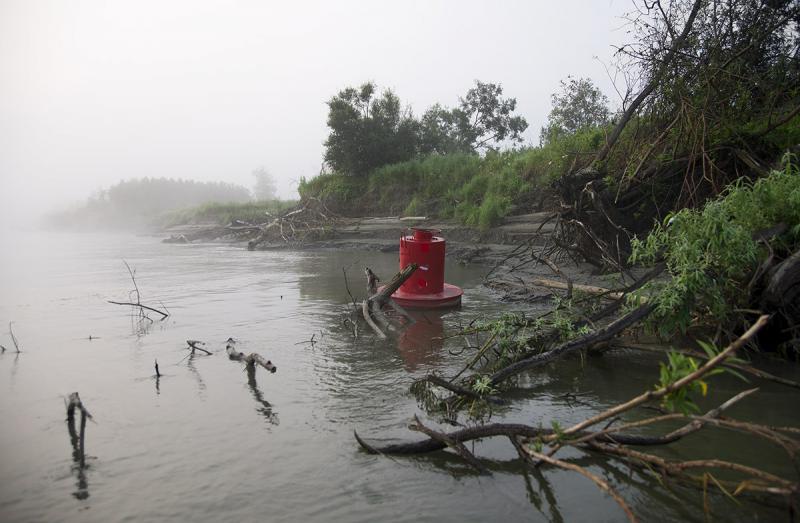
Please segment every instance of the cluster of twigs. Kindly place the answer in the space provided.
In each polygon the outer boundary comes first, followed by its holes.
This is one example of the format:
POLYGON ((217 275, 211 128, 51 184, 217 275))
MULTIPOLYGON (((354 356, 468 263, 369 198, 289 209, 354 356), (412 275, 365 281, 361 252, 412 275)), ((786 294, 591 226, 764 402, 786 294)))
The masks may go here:
POLYGON ((272 244, 277 243, 289 246, 296 246, 310 240, 320 239, 334 234, 340 219, 338 215, 328 209, 324 203, 317 198, 311 197, 306 199, 297 207, 275 216, 268 212, 266 214, 268 221, 256 224, 239 221, 230 224, 227 229, 236 234, 251 238, 248 243, 248 249, 253 250, 266 243, 272 244))
MULTIPOLYGON (((659 479, 669 478, 707 490, 711 483, 733 499, 744 492, 761 498, 785 498, 792 505, 800 494, 800 483, 755 467, 720 459, 706 459, 682 461, 668 459, 634 448, 669 445, 707 426, 712 426, 741 433, 773 443, 786 452, 792 462, 797 464, 797 454, 800 449, 800 429, 785 427, 771 427, 723 417, 722 413, 734 404, 758 391, 754 389, 743 391, 701 416, 679 413, 668 413, 613 425, 623 415, 638 407, 658 402, 715 373, 720 366, 724 365, 768 323, 769 316, 761 316, 745 333, 694 371, 566 428, 553 424, 553 428, 520 424, 486 424, 443 433, 427 427, 416 416, 410 429, 427 434, 427 439, 378 447, 368 443, 355 433, 356 438, 362 448, 371 453, 404 455, 425 453, 450 448, 481 474, 491 473, 485 464, 467 449, 463 442, 499 436, 508 438, 525 464, 538 468, 545 464, 576 472, 588 478, 617 502, 630 521, 637 521, 636 516, 626 502, 608 482, 571 460, 556 458, 556 453, 565 448, 572 448, 612 460, 620 460, 659 479), (684 426, 659 436, 641 436, 630 432, 641 427, 678 420, 686 421, 684 426), (736 476, 735 480, 716 478, 711 470, 723 470, 736 476)), ((457 394, 464 392, 442 378, 428 378, 432 382, 457 394)), ((521 367, 512 367, 495 374, 493 382, 498 383, 521 367)), ((530 368, 532 363, 552 359, 554 349, 540 359, 529 359, 522 367, 530 368)), ((582 343, 568 343, 557 348, 561 353, 582 343)), ((601 334, 592 334, 595 339, 602 338, 601 334)))
POLYGON ((108 300, 108 303, 119 305, 130 306, 135 309, 139 328, 140 331, 144 323, 152 324, 154 320, 153 321, 147 313, 154 313, 160 315, 159 322, 164 320, 171 314, 162 303, 160 309, 141 303, 141 296, 138 285, 135 278, 135 272, 125 260, 123 260, 132 282, 134 288, 129 293, 129 302, 123 302, 108 300))

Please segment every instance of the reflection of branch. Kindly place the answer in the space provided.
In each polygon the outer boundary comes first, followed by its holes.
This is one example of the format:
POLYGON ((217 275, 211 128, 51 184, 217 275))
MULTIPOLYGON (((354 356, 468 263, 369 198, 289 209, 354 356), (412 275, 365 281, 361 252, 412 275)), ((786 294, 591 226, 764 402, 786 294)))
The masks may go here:
POLYGON ((278 425, 279 423, 277 416, 273 409, 272 405, 266 400, 264 398, 262 392, 258 389, 256 379, 256 370, 254 366, 247 366, 246 370, 248 378, 248 385, 252 392, 254 399, 262 406, 255 409, 263 415, 268 422, 274 425, 278 425))
POLYGON ((81 413, 81 421, 79 442, 80 460, 80 467, 81 469, 85 467, 85 427, 87 419, 92 419, 92 416, 81 402, 78 392, 70 393, 68 404, 67 402, 67 419, 71 434, 75 431, 74 426, 75 410, 78 409, 81 413))
POLYGON ((769 319, 769 315, 763 315, 739 338, 695 371, 676 381, 662 388, 646 392, 624 403, 611 408, 595 416, 564 430, 564 434, 568 435, 576 433, 600 422, 618 415, 646 402, 663 397, 701 378, 721 364, 734 352, 746 344, 759 330, 765 326, 769 319))
POLYGON ((73 495, 78 499, 86 499, 89 497, 88 488, 88 483, 85 472, 85 428, 87 418, 92 419, 91 415, 81 402, 78 392, 71 393, 66 406, 67 410, 67 423, 72 449, 72 458, 77 466, 77 476, 78 480, 77 485, 78 490, 73 495), (75 429, 75 410, 78 409, 81 413, 80 436, 75 429))
POLYGON ((523 450, 537 459, 558 467, 576 472, 591 480, 604 492, 612 497, 623 510, 630 521, 635 522, 637 519, 630 508, 619 494, 604 480, 586 469, 575 464, 556 459, 523 446, 523 450))

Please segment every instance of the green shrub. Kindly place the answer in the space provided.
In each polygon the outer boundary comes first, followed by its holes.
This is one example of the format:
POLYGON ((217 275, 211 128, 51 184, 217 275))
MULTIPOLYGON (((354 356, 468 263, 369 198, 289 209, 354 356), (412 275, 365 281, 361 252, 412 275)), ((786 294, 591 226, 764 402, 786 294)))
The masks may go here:
POLYGON ((671 215, 661 224, 657 224, 644 241, 633 239, 631 262, 651 263, 663 257, 671 278, 665 283, 648 285, 658 291, 655 296, 656 310, 650 321, 664 335, 686 331, 693 319, 698 318, 719 324, 729 323, 735 316, 735 309, 747 307, 749 297, 745 291, 751 277, 767 250, 755 237, 756 233, 782 223, 789 226, 788 230, 769 241, 772 252, 788 253, 800 246, 800 172, 788 156, 785 168, 753 183, 740 180, 731 186, 718 198, 707 203, 702 210, 684 209, 671 215))

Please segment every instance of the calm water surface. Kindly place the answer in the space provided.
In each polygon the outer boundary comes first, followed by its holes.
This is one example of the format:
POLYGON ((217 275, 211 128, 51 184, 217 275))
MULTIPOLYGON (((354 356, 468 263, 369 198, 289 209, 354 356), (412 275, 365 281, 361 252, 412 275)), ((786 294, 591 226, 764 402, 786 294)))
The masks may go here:
MULTIPOLYGON (((367 264, 386 279, 397 270, 397 255, 368 252, 251 252, 228 245, 165 245, 150 237, 90 234, 3 234, 4 253, 0 268, 0 343, 11 350, 0 356, 0 521, 476 521, 485 520, 618 521, 624 518, 617 505, 582 477, 556 470, 524 474, 508 441, 475 442, 473 450, 488 461, 493 477, 476 476, 462 461, 445 452, 423 457, 395 459, 361 453, 352 435, 354 430, 373 440, 415 439, 406 426, 415 413, 423 414, 407 390, 413 379, 431 371, 450 372, 464 360, 449 353, 464 343, 457 338, 444 347, 429 340, 453 331, 478 316, 511 310, 479 285, 484 269, 447 266, 448 281, 465 287, 464 308, 441 315, 429 314, 401 339, 382 343, 365 334, 356 340, 341 323, 349 300, 341 268, 346 267, 354 295, 363 296, 362 267, 367 264), (97 421, 87 426, 87 468, 82 473, 76 466, 66 425, 63 397, 77 390, 97 421), (172 316, 143 330, 132 320, 129 308, 108 304, 107 300, 126 301, 132 285, 122 260, 135 268, 143 303, 167 306, 172 316), (240 351, 260 353, 278 366, 275 375, 258 370, 254 379, 222 352, 229 335, 239 340, 240 351), (214 355, 186 358, 185 339, 203 339, 214 355), (15 355, 6 324, 11 320, 23 352, 15 355), (156 359, 164 376, 153 378, 156 359)), ((523 381, 514 407, 494 414, 494 420, 537 424, 554 418, 566 424, 640 392, 657 380, 657 362, 650 356, 617 353, 598 359, 565 361, 523 381)), ((653 483, 625 468, 582 459, 581 463, 613 482, 643 520, 702 520, 702 496, 694 491, 653 489, 653 483)), ((722 454, 785 472, 786 460, 768 446, 744 445, 741 436, 706 432, 665 453, 672 457, 722 454)), ((787 389, 763 384, 764 403, 739 406, 732 414, 774 424, 796 424, 797 395, 787 389)), ((714 516, 726 520, 785 518, 785 513, 714 500, 714 516)), ((709 401, 720 401, 742 386, 724 378, 709 401)), ((797 369, 777 369, 797 380, 797 369)))

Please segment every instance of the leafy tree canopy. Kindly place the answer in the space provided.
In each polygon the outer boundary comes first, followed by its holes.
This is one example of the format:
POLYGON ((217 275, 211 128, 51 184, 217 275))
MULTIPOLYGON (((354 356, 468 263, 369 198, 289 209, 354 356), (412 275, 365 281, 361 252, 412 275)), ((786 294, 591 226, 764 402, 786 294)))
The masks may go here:
POLYGON ((346 174, 363 175, 381 166, 409 160, 420 155, 458 153, 473 153, 496 148, 504 141, 520 142, 527 123, 523 117, 513 115, 516 105, 516 99, 502 97, 502 87, 498 84, 476 81, 476 85, 465 94, 457 108, 450 109, 438 104, 433 105, 417 120, 409 108, 403 109, 399 98, 390 90, 385 90, 380 96, 376 96, 377 87, 372 83, 366 83, 358 88, 349 87, 341 91, 328 102, 329 109, 328 122, 331 131, 326 143, 325 161, 334 171, 346 174))
POLYGON ((375 97, 376 87, 374 83, 365 83, 357 89, 352 87, 342 90, 328 102, 329 109, 328 122, 331 131, 326 143, 325 160, 335 171, 359 175, 364 174, 379 166, 411 159, 415 155, 418 124, 409 110, 402 110, 399 98, 388 88, 379 97, 375 97))
POLYGON ((610 114, 607 97, 587 78, 576 79, 569 76, 566 81, 562 79, 560 91, 552 95, 552 109, 548 117, 548 123, 541 129, 540 141, 543 145, 551 142, 563 136, 575 134, 579 131, 588 129, 606 124, 609 120, 610 114))
POLYGON ((501 84, 487 83, 476 80, 476 86, 467 91, 465 98, 460 98, 459 107, 452 109, 447 109, 438 104, 431 107, 423 116, 421 122, 420 150, 423 154, 433 152, 444 154, 458 152, 473 153, 488 149, 495 150, 503 141, 522 142, 522 134, 529 126, 523 117, 513 115, 516 105, 516 98, 502 98, 503 90, 501 84))

